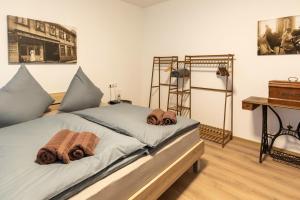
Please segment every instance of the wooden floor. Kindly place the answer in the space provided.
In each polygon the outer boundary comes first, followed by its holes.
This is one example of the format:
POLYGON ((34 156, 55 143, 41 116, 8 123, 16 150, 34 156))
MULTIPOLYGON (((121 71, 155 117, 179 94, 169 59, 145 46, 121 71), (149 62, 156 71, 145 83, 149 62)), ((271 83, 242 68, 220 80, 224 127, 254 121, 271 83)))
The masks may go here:
POLYGON ((255 200, 266 199, 290 200, 288 199, 300 200, 300 169, 276 162, 269 157, 261 164, 258 161, 259 148, 258 144, 240 139, 235 138, 228 143, 224 149, 217 144, 211 142, 205 141, 205 153, 201 161, 202 169, 199 174, 194 174, 191 170, 187 172, 167 191, 160 197, 160 200, 172 200, 176 199, 181 200, 231 200, 240 199, 244 200, 251 199, 255 200))

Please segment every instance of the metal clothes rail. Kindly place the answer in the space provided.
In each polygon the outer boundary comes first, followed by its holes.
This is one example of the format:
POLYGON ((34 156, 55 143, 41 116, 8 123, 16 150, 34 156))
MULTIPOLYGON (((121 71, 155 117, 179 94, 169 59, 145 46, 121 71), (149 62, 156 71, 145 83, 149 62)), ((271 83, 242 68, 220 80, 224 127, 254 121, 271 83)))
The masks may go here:
POLYGON ((234 54, 223 54, 221 55, 189 55, 185 56, 185 61, 190 63, 192 68, 205 68, 211 69, 219 75, 225 78, 225 88, 215 88, 203 87, 196 85, 191 84, 191 89, 200 90, 204 90, 214 92, 220 92, 224 93, 224 104, 223 121, 223 125, 222 129, 211 126, 205 125, 201 125, 200 130, 200 136, 205 139, 206 139, 222 144, 222 147, 232 139, 233 133, 233 85, 234 77, 233 79, 234 59, 234 54), (230 112, 230 130, 226 130, 226 118, 228 110, 227 105, 229 97, 230 99, 230 103, 231 107, 230 112), (231 83, 229 87, 229 76, 231 83))
POLYGON ((201 125, 200 130, 200 137, 222 144, 222 147, 232 139, 233 133, 233 103, 234 69, 234 54, 222 54, 220 55, 186 55, 184 61, 178 61, 178 56, 158 57, 154 57, 153 61, 150 92, 149 101, 149 107, 151 107, 153 92, 153 88, 158 88, 158 107, 161 108, 161 87, 165 86, 169 87, 167 105, 167 110, 172 110, 181 115, 183 110, 187 110, 189 113, 189 117, 191 117, 192 107, 192 94, 191 90, 204 90, 214 92, 220 92, 224 93, 223 127, 221 128, 205 125, 201 125), (210 71, 216 72, 220 76, 225 78, 225 88, 216 88, 204 87, 192 84, 192 73, 193 69, 202 69, 211 69, 210 71), (184 66, 181 68, 190 70, 188 75, 189 81, 188 88, 184 88, 185 77, 174 77, 177 79, 172 83, 172 71, 179 70, 180 66, 184 66), (228 98, 230 98, 230 130, 226 130, 226 118, 228 110, 227 104, 228 102, 228 98), (169 83, 161 83, 161 71, 170 72, 169 77, 169 83), (170 94, 176 94, 176 106, 170 106, 170 94), (183 106, 183 95, 188 95, 189 103, 187 106, 183 106), (156 84, 154 78, 156 69, 158 72, 158 80, 156 84), (182 85, 179 85, 179 78, 183 78, 182 85))

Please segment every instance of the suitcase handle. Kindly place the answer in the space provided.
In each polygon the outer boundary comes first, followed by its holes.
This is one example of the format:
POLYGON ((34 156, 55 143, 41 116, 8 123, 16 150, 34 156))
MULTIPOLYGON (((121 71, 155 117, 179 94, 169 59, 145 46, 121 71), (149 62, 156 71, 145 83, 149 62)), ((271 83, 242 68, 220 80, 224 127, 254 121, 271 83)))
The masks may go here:
POLYGON ((298 77, 289 77, 288 80, 290 82, 298 82, 298 77))

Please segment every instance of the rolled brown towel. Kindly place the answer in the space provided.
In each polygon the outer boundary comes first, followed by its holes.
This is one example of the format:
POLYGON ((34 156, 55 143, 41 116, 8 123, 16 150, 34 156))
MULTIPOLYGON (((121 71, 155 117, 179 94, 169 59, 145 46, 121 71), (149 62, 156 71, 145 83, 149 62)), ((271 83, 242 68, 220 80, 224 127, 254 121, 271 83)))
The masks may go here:
POLYGON ((37 157, 36 162, 42 165, 43 164, 49 164, 54 163, 58 160, 57 158, 56 149, 48 146, 49 147, 44 147, 40 149, 37 155, 37 157))
POLYGON ((40 149, 37 155, 36 162, 42 165, 54 163, 59 160, 66 164, 70 162, 69 158, 68 153, 73 142, 75 138, 76 133, 71 131, 67 129, 64 129, 55 134, 48 142, 45 146, 40 149))
POLYGON ((147 117, 147 123, 153 125, 158 125, 162 124, 162 122, 164 111, 160 109, 156 109, 152 111, 147 117))
POLYGON ((72 160, 78 160, 86 156, 90 156, 94 155, 94 152, 95 148, 99 141, 99 138, 93 133, 87 132, 83 132, 77 134, 73 143, 68 154, 71 161, 72 160))
POLYGON ((177 122, 176 113, 171 111, 168 111, 164 113, 163 116, 163 125, 169 125, 176 124, 177 122))

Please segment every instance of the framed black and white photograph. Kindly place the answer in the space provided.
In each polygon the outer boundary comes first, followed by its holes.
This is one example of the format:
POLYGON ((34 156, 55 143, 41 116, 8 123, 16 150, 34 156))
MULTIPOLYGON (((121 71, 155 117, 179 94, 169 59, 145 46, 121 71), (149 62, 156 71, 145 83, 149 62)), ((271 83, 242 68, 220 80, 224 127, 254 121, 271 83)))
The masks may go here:
POLYGON ((277 55, 296 54, 300 54, 300 16, 288 16, 290 17, 285 17, 269 20, 263 20, 258 22, 258 39, 257 43, 258 47, 257 54, 260 55, 277 55))
POLYGON ((12 16, 7 16, 8 36, 8 60, 10 64, 27 63, 77 63, 77 37, 75 28, 58 24, 59 23, 55 23, 32 19, 22 17, 12 16))

